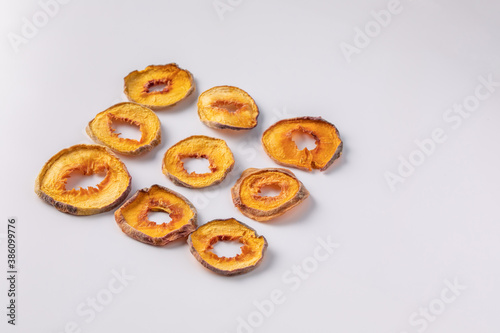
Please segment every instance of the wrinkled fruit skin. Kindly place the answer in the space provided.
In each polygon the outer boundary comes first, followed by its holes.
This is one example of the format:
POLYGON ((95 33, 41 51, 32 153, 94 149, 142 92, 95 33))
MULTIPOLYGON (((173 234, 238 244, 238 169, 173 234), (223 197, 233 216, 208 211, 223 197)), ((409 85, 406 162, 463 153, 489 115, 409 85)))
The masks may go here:
POLYGON ((248 130, 254 128, 257 124, 257 119, 259 115, 259 110, 251 96, 240 88, 229 86, 216 86, 202 93, 198 99, 198 114, 202 122, 209 127, 217 129, 248 130))
POLYGON ((224 140, 205 136, 198 135, 189 137, 177 143, 167 150, 164 156, 162 167, 163 173, 173 182, 177 185, 184 186, 190 188, 202 188, 218 184, 223 181, 229 172, 233 169, 234 163, 234 156, 224 140), (185 158, 207 158, 210 164, 209 168, 212 172, 199 174, 193 172, 189 173, 185 170, 183 160, 185 158))
POLYGON ((139 190, 117 210, 115 212, 115 220, 122 231, 130 237, 138 241, 148 244, 158 246, 163 246, 171 242, 180 238, 184 238, 196 229, 197 212, 194 206, 183 196, 165 187, 158 185, 153 186, 139 190), (161 211, 169 214, 172 220, 168 223, 157 224, 148 219, 148 213, 152 211, 161 211))
POLYGON ((310 195, 305 187, 290 170, 279 168, 271 168, 261 169, 249 168, 243 172, 231 190, 232 199, 235 206, 246 216, 260 222, 267 221, 279 216, 298 205, 310 195), (260 195, 261 189, 266 186, 275 186, 280 188, 280 192, 277 196, 269 197, 260 195))
POLYGON ((130 101, 138 103, 153 109, 159 109, 172 106, 184 99, 194 90, 194 82, 192 74, 188 71, 178 67, 177 64, 172 63, 165 65, 151 65, 140 71, 133 71, 124 78, 124 92, 130 101), (161 85, 165 87, 161 90, 155 91, 154 87, 161 85))
POLYGON ((188 242, 192 254, 203 266, 218 274, 229 276, 247 273, 257 267, 261 262, 268 245, 265 238, 256 234, 255 230, 240 222, 233 218, 222 220, 215 220, 208 222, 189 235, 188 242), (241 253, 232 258, 219 257, 212 252, 213 245, 219 241, 225 241, 240 241, 243 245, 241 248, 241 253))
POLYGON ((123 163, 108 149, 99 145, 88 145, 82 144, 63 149, 46 162, 35 181, 35 193, 43 200, 62 212, 74 215, 92 215, 108 211, 119 205, 129 194, 131 187, 131 177, 123 163), (90 175, 97 173, 106 172, 106 176, 96 188, 92 187, 66 190, 65 185, 72 172, 79 172, 85 175, 90 175))
POLYGON ((262 143, 267 154, 277 163, 281 165, 292 167, 307 171, 312 171, 312 169, 319 169, 324 172, 342 153, 343 143, 336 127, 332 124, 319 117, 299 117, 279 121, 267 129, 262 136, 262 143), (292 138, 295 132, 310 134, 316 141, 316 148, 312 150, 305 149, 299 150, 292 138))
POLYGON ((86 128, 87 133, 95 142, 106 146, 115 152, 126 155, 139 155, 148 152, 161 143, 161 127, 160 122, 157 116, 151 109, 136 103, 125 102, 117 104, 100 113, 91 121, 86 128), (131 139, 118 137, 120 133, 115 133, 113 126, 113 121, 122 121, 139 127, 141 134, 141 138, 139 141, 131 139))

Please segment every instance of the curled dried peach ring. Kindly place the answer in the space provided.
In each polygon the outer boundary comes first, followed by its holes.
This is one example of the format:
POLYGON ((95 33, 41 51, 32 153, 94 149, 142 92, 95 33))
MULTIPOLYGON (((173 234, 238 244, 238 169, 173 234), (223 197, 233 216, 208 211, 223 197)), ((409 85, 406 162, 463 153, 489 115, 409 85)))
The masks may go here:
POLYGON ((232 169, 234 165, 234 156, 224 140, 205 136, 198 135, 189 137, 177 143, 167 150, 164 157, 162 168, 163 173, 177 185, 193 188, 200 188, 215 185, 221 182, 232 169), (203 173, 199 174, 194 172, 189 173, 185 168, 182 160, 188 158, 206 158, 209 162, 209 168, 211 172, 203 173))
POLYGON ((131 102, 132 101, 144 105, 153 109, 157 109, 174 105, 189 95, 194 89, 194 83, 192 75, 189 71, 179 68, 176 64, 172 63, 165 65, 151 65, 140 71, 133 71, 124 78, 124 92, 131 102))
POLYGON ((131 186, 131 178, 124 164, 113 153, 103 146, 81 144, 64 149, 55 155, 44 165, 35 182, 35 191, 41 199, 63 212, 75 215, 92 215, 111 210, 122 202, 130 192, 131 186), (72 189, 66 189, 66 183, 73 172, 89 175, 100 173, 106 174, 103 180, 95 187, 72 189))
POLYGON ((253 128, 257 125, 257 120, 259 113, 258 108, 251 96, 241 89, 236 87, 228 86, 216 86, 204 92, 199 96, 198 103, 198 113, 201 121, 208 126, 213 128, 220 129, 246 130, 253 128))
POLYGON ((190 233, 196 229, 197 212, 193 205, 183 196, 165 187, 158 185, 154 185, 149 188, 145 188, 138 191, 115 212, 115 220, 124 233, 134 239, 144 243, 159 246, 165 245, 177 239, 185 237, 190 233), (148 214, 153 211, 160 211, 169 214, 171 221, 167 223, 158 224, 149 220, 148 214))
POLYGON ((198 261, 205 267, 216 273, 228 276, 246 273, 257 267, 261 262, 267 247, 267 242, 265 238, 256 234, 255 230, 240 222, 233 218, 222 220, 215 220, 208 222, 189 235, 188 242, 191 252, 198 261), (212 252, 213 245, 220 241, 238 241, 242 244, 241 249, 241 253, 233 257, 220 257, 212 252))
POLYGON ((154 147, 161 143, 161 131, 160 122, 156 114, 150 109, 144 106, 134 103, 127 102, 117 104, 98 114, 88 125, 86 129, 87 134, 95 141, 106 146, 116 152, 127 155, 137 155, 145 153, 149 151, 154 147), (138 127, 141 133, 141 137, 139 141, 132 139, 119 137, 120 133, 116 133, 113 127, 113 122, 124 122, 138 127))
POLYGON ((263 134, 262 141, 266 153, 277 163, 281 165, 295 167, 303 170, 310 171, 314 169, 326 170, 335 160, 341 156, 343 144, 336 127, 332 124, 324 120, 320 117, 301 117, 282 120, 269 127, 263 134), (292 137, 296 133, 305 133, 310 135, 315 139, 316 145, 315 149, 310 150, 306 148, 299 150, 292 137))
POLYGON ((244 215, 257 221, 267 221, 283 214, 299 204, 308 197, 309 193, 302 183, 295 176, 291 171, 281 168, 273 168, 261 169, 249 168, 243 172, 241 176, 231 190, 232 198, 234 204, 244 215), (263 196, 260 191, 266 187, 277 187, 280 191, 278 195, 274 196, 263 196))

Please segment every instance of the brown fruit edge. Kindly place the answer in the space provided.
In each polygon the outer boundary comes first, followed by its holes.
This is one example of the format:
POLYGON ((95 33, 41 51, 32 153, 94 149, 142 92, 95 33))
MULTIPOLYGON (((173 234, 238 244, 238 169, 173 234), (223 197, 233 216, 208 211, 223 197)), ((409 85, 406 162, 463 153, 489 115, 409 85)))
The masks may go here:
POLYGON ((241 222, 234 218, 229 218, 227 219, 215 219, 208 222, 206 224, 216 221, 227 221, 233 219, 245 227, 254 232, 256 238, 262 237, 264 241, 264 245, 260 254, 260 258, 255 264, 245 267, 230 271, 224 270, 219 269, 207 263, 200 255, 196 250, 193 245, 191 239, 191 234, 188 236, 187 241, 191 252, 198 262, 199 262, 206 268, 218 274, 225 276, 232 276, 244 274, 249 272, 253 270, 260 265, 263 259, 266 250, 268 246, 268 243, 266 239, 263 235, 258 235, 256 230, 241 222))
MULTIPOLYGON (((122 155, 131 156, 137 156, 145 153, 151 151, 155 147, 161 143, 161 126, 156 136, 149 144, 141 146, 136 149, 132 151, 119 151, 115 149, 111 146, 106 144, 100 140, 98 138, 92 130, 90 125, 95 118, 95 116, 88 124, 85 129, 87 134, 93 141, 110 149, 114 152, 122 155)), ((114 107, 125 104, 133 104, 150 109, 153 112, 150 108, 144 105, 138 103, 132 102, 123 102, 114 105, 99 113, 99 114, 105 112, 114 107)))
POLYGON ((226 129, 238 131, 250 130, 256 127, 258 125, 257 124, 252 127, 239 127, 231 126, 223 124, 216 122, 211 121, 201 120, 205 125, 211 128, 217 129, 220 130, 224 130, 226 129))
POLYGON ((187 236, 197 228, 197 211, 191 202, 185 197, 179 193, 160 185, 155 184, 150 187, 138 190, 135 194, 116 210, 114 214, 116 223, 126 235, 136 240, 150 245, 159 246, 163 246, 173 241, 187 236), (187 203, 190 208, 194 213, 194 215, 188 222, 180 228, 172 231, 166 235, 161 237, 152 237, 130 226, 125 219, 121 210, 130 204, 138 197, 139 193, 144 193, 149 191, 154 186, 158 187, 161 189, 180 198, 187 203))
POLYGON ((83 216, 93 215, 109 211, 116 207, 127 197, 131 190, 131 182, 132 178, 129 173, 124 163, 109 149, 103 146, 99 145, 78 144, 64 149, 60 151, 49 159, 42 168, 35 181, 35 193, 44 201, 50 205, 54 206, 58 210, 72 215, 83 216), (128 185, 125 191, 113 202, 106 206, 99 208, 79 208, 69 204, 57 201, 41 190, 41 181, 46 172, 59 157, 68 151, 83 148, 88 148, 89 146, 95 148, 102 149, 113 156, 117 158, 124 168, 129 177, 128 185))
POLYGON ((254 220, 261 222, 267 221, 282 215, 302 202, 309 196, 309 192, 304 185, 290 170, 282 168, 264 168, 260 169, 254 168, 249 168, 244 170, 239 178, 231 189, 231 194, 233 203, 240 211, 244 215, 254 220), (280 172, 288 175, 295 179, 299 184, 299 189, 295 196, 278 207, 268 211, 264 211, 244 205, 241 201, 240 194, 241 184, 245 178, 253 174, 263 172, 263 171, 280 172))

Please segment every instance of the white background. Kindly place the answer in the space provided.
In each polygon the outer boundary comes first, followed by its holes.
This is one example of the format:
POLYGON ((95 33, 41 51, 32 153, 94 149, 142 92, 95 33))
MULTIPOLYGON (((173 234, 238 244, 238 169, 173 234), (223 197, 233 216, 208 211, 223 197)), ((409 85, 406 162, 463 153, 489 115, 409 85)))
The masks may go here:
POLYGON ((0 256, 5 271, 7 217, 18 217, 18 326, 6 324, 7 283, 0 278, 1 332, 65 332, 66 323, 75 322, 79 332, 237 332, 239 319, 259 318, 254 302, 263 302, 275 288, 283 292, 284 302, 275 306, 273 313, 243 332, 419 332, 464 332, 498 332, 500 230, 498 208, 500 189, 498 142, 500 91, 496 91, 456 128, 442 118, 449 108, 475 93, 479 75, 500 81, 499 3, 489 0, 401 0, 402 11, 348 62, 341 50, 341 43, 354 44, 356 26, 362 29, 374 18, 369 13, 387 8, 388 1, 232 1, 231 9, 219 15, 212 1, 72 1, 59 7, 58 12, 15 52, 9 40, 9 33, 22 36, 23 17, 30 21, 43 9, 37 1, 2 1, 0 11, 1 207, 0 256), (83 130, 95 114, 122 100, 123 77, 133 70, 174 61, 194 74, 197 89, 193 96, 173 109, 157 113, 162 123, 163 144, 141 158, 123 158, 133 178, 132 191, 158 183, 188 196, 198 208, 200 225, 214 218, 234 217, 250 225, 267 238, 269 249, 261 266, 250 274, 229 278, 216 275, 198 264, 183 241, 161 248, 141 244, 121 233, 111 212, 89 217, 66 216, 40 200, 33 191, 34 179, 47 159, 62 149, 78 143, 90 143, 83 130), (259 223, 244 217, 231 203, 229 189, 244 168, 275 166, 258 143, 263 130, 279 118, 320 115, 337 126, 344 141, 344 155, 326 173, 294 171, 312 194, 301 206, 273 222, 259 223), (168 147, 193 133, 225 138, 235 155, 237 165, 227 180, 214 189, 198 191, 175 186, 161 173, 161 160, 168 147), (258 127, 249 132, 235 134, 208 129, 198 119, 195 102, 199 93, 217 85, 235 85, 249 92, 261 110, 258 127), (392 192, 383 175, 398 172, 399 155, 406 159, 419 148, 413 141, 428 139, 435 128, 442 128, 447 138, 392 192), (330 238, 341 246, 292 291, 293 284, 282 278, 291 268, 314 254, 319 238, 330 238), (135 278, 91 319, 77 314, 77 308, 106 289, 115 269, 135 278), (415 324, 408 319, 422 307, 439 306, 442 292, 446 292, 445 279, 467 287, 431 321, 415 324))

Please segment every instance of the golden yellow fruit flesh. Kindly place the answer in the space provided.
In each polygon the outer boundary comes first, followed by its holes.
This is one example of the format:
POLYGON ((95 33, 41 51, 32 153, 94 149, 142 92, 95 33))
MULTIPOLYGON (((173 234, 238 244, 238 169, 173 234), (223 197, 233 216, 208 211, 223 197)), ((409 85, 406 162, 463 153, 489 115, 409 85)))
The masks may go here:
POLYGON ((179 238, 185 237, 190 233, 196 229, 197 212, 193 205, 183 196, 169 189, 159 185, 154 185, 149 188, 142 189, 136 192, 133 197, 128 200, 115 212, 115 220, 124 233, 137 240, 148 244, 161 246, 166 244, 179 238), (155 211, 164 212, 170 216, 171 222, 158 224, 148 219, 148 214, 155 211))
POLYGON ((271 210, 279 206, 283 203, 291 199, 298 192, 299 186, 298 181, 292 177, 284 173, 273 171, 265 171, 260 173, 254 174, 247 177, 242 181, 240 194, 242 203, 246 205, 254 205, 258 207, 262 210, 271 210), (260 189, 266 186, 278 186, 281 190, 277 196, 260 196, 260 189))
POLYGON ((267 242, 265 238, 256 234, 255 230, 232 218, 223 220, 213 220, 201 226, 188 237, 188 242, 191 252, 200 263, 207 268, 219 274, 226 275, 234 275, 246 273, 255 268, 261 261, 267 246, 267 242), (220 241, 238 241, 242 244, 241 249, 241 253, 233 257, 228 258, 223 256, 221 258, 212 252, 213 245, 220 241))
POLYGON ((290 170, 279 168, 275 168, 259 169, 251 168, 244 171, 241 176, 231 190, 232 198, 235 205, 244 215, 257 221, 267 221, 283 214, 299 204, 308 197, 309 193, 303 185, 290 170), (262 195, 261 191, 267 187, 274 187, 279 189, 279 193, 275 196, 268 196, 262 195))
POLYGON ((150 109, 139 104, 127 102, 117 104, 98 114, 88 125, 86 129, 88 135, 96 142, 104 145, 118 153, 128 155, 137 155, 145 153, 149 151, 154 147, 161 143, 161 127, 160 122, 156 114, 150 109), (132 139, 120 137, 116 131, 113 124, 118 122, 124 122, 138 127, 141 133, 141 137, 139 141, 132 139))
POLYGON ((241 89, 236 87, 228 86, 216 86, 204 92, 199 96, 198 103, 198 113, 201 121, 208 126, 217 129, 225 129, 242 130, 254 128, 257 124, 257 120, 259 113, 258 108, 251 96, 241 89))
POLYGON ((130 191, 131 178, 124 164, 110 151, 105 147, 97 145, 82 145, 71 146, 61 151, 55 155, 44 165, 37 178, 35 185, 35 191, 39 197, 59 210, 74 215, 91 215, 111 210, 123 201, 130 191), (105 178, 95 187, 72 189, 66 189, 66 183, 73 172, 89 175, 100 173, 106 173, 105 178))
POLYGON ((175 63, 164 65, 151 65, 140 71, 133 71, 124 78, 124 92, 131 101, 147 106, 153 109, 157 109, 174 105, 189 95, 194 89, 194 83, 193 78, 190 72, 180 68, 175 63), (161 87, 161 89, 156 88, 161 87))
POLYGON ((163 173, 171 179, 175 184, 192 188, 200 188, 215 185, 221 182, 232 169, 234 165, 234 156, 224 140, 205 136, 198 135, 189 137, 179 142, 167 150, 164 157, 162 168, 163 173), (198 174, 194 172, 189 173, 184 167, 183 159, 187 158, 206 158, 210 163, 209 168, 211 172, 198 174))
POLYGON ((308 171, 315 169, 325 170, 341 155, 343 144, 336 127, 332 124, 319 117, 301 117, 296 118, 281 120, 267 129, 263 134, 262 141, 266 153, 277 163, 286 166, 294 167, 308 171), (315 140, 316 144, 316 148, 310 150, 306 148, 299 150, 293 139, 294 133, 305 133, 311 135, 315 140))

